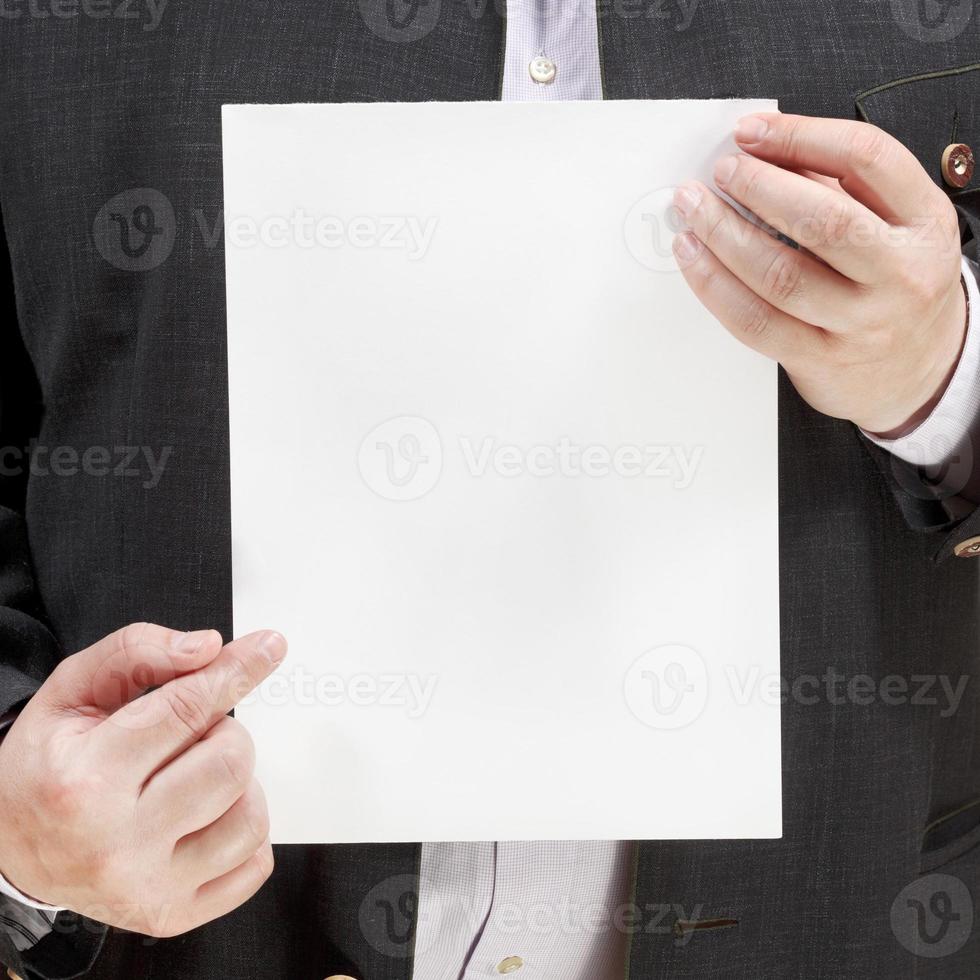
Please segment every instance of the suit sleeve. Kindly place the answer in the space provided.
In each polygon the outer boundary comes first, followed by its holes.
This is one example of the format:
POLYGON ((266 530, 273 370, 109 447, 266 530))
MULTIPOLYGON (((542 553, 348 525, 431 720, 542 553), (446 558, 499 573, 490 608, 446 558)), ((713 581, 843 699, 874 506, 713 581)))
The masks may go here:
MULTIPOLYGON (((43 608, 34 578, 25 509, 29 470, 25 450, 38 430, 43 406, 39 386, 17 325, 16 306, 7 241, 0 214, 0 718, 17 709, 32 696, 61 659, 60 647, 44 619, 43 608)), ((25 980, 64 980, 85 975, 95 960, 105 936, 105 927, 66 911, 48 921, 3 895, 0 899, 0 964, 25 980)))
POLYGON ((977 261, 980 232, 980 200, 973 193, 957 203, 963 239, 963 275, 969 302, 968 334, 960 364, 948 391, 930 418, 917 430, 893 447, 884 441, 861 436, 887 484, 906 523, 914 530, 933 534, 938 539, 934 558, 939 562, 957 554, 968 556, 980 554, 980 508, 974 503, 980 483, 980 413, 976 410, 980 395, 980 296, 977 261), (969 499, 958 492, 969 486, 969 499), (915 456, 926 460, 925 465, 917 465, 915 456))
POLYGON ((19 705, 33 694, 60 659, 58 644, 46 625, 34 581, 24 509, 29 468, 25 451, 40 422, 42 405, 37 381, 18 329, 6 237, 0 233, 0 368, 0 716, 19 705))

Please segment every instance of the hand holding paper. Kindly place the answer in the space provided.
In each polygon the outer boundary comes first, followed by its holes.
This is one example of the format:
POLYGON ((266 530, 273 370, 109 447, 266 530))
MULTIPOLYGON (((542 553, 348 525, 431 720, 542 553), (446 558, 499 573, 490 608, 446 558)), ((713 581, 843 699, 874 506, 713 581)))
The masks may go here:
POLYGON ((707 308, 742 342, 782 363, 802 396, 821 413, 852 420, 868 431, 894 437, 910 429, 927 416, 944 392, 960 354, 966 326, 966 301, 960 282, 960 237, 956 211, 909 150, 881 130, 860 122, 762 113, 741 119, 735 136, 744 153, 723 157, 712 174, 718 187, 778 231, 805 248, 798 251, 756 229, 702 182, 687 182, 679 188, 674 201, 692 230, 675 238, 674 249, 688 283, 707 308))
POLYGON ((280 664, 287 650, 282 636, 266 630, 223 645, 216 630, 185 633, 138 622, 65 659, 32 697, 0 744, 0 804, 6 817, 0 845, 0 874, 33 899, 150 936, 175 936, 225 914, 251 897, 270 875, 273 865, 265 797, 253 775, 254 751, 248 732, 225 713, 280 664))

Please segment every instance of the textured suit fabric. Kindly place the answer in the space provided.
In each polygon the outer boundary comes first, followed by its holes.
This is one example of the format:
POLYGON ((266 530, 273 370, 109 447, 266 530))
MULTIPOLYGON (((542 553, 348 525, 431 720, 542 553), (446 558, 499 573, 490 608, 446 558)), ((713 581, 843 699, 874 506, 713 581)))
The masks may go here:
MULTIPOLYGON (((137 16, 38 16, 25 6, 0 20, 0 196, 18 318, 4 320, 0 373, 5 444, 87 448, 171 450, 163 477, 154 485, 144 464, 107 474, 4 476, 0 511, 0 712, 29 696, 58 659, 133 619, 232 632, 223 282, 220 111, 221 103, 496 99, 500 95, 504 21, 492 5, 430 2, 408 29, 391 25, 381 3, 186 0, 166 6, 157 24, 137 5, 102 8, 137 16), (163 231, 155 264, 141 271, 105 235, 107 204, 129 213, 149 190, 163 231)), ((814 414, 782 378, 780 401, 781 598, 783 675, 791 682, 835 669, 843 675, 970 678, 958 710, 873 699, 792 698, 783 706, 784 837, 781 841, 647 842, 638 848, 631 978, 974 977, 980 952, 980 926, 957 952, 935 960, 909 953, 891 929, 891 904, 903 889, 937 868, 980 892, 980 754, 977 750, 978 565, 950 557, 954 542, 980 530, 980 511, 956 525, 921 481, 868 444, 851 425, 814 414), (720 927, 684 932, 688 918, 717 921, 720 927)), ((705 0, 600 6, 599 27, 606 98, 777 97, 785 111, 871 120, 907 143, 938 182, 939 154, 952 137, 980 147, 980 70, 963 70, 868 93, 893 80, 975 63, 977 20, 945 39, 915 18, 915 4, 883 0, 789 4, 775 0, 705 0)), ((178 939, 155 941, 99 926, 65 914, 58 930, 22 959, 0 935, 0 960, 31 976, 315 978, 341 973, 370 980, 410 977, 416 845, 277 848, 277 871, 259 895, 233 914, 178 939)), ((967 249, 975 252, 979 209, 975 190, 958 195, 967 249)), ((269 449, 269 479, 287 479, 289 462, 269 449)), ((637 757, 636 779, 658 779, 637 757)))

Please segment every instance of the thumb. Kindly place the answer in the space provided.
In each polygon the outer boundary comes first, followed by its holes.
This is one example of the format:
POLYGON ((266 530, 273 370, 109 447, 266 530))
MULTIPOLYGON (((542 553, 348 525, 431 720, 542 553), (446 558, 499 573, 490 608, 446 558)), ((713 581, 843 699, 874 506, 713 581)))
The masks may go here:
POLYGON ((203 630, 187 633, 148 623, 135 623, 122 628, 87 648, 66 658, 55 670, 31 701, 55 711, 71 708, 97 709, 97 713, 114 711, 146 691, 209 664, 222 649, 222 637, 216 630, 203 630))

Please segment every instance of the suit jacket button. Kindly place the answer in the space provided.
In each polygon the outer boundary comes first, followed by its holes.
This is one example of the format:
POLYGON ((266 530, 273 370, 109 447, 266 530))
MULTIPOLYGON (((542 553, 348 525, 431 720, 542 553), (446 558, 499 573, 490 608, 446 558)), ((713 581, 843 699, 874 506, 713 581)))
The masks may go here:
POLYGON ((980 536, 974 536, 956 544, 954 547, 954 554, 958 557, 966 558, 973 557, 980 555, 980 536))
POLYGON ((347 975, 332 975, 325 980, 356 980, 356 978, 351 977, 347 975))
POLYGON ((975 162, 973 150, 967 144, 949 144, 943 152, 941 166, 943 179, 950 187, 961 188, 967 185, 973 177, 975 162))

